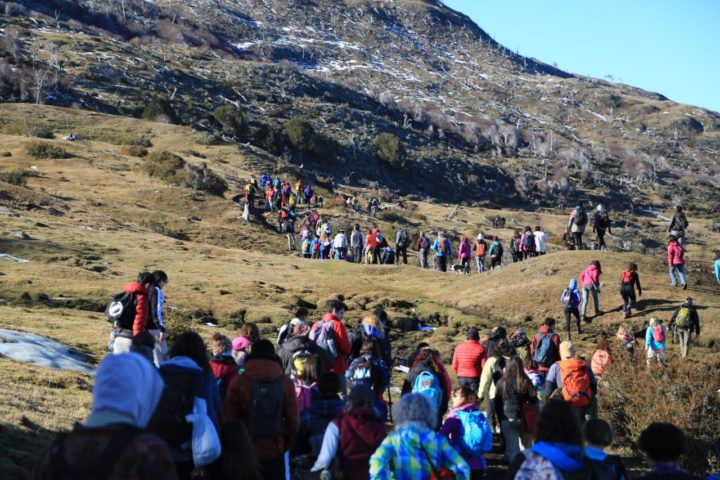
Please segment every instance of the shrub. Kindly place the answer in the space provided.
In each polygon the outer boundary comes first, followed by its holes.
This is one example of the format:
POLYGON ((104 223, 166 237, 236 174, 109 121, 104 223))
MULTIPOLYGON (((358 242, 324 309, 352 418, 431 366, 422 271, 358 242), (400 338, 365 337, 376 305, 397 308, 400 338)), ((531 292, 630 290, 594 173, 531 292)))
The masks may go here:
POLYGON ((45 127, 34 125, 36 126, 31 126, 27 128, 26 134, 27 136, 45 139, 51 139, 55 138, 53 131, 45 127))
POLYGON ((138 136, 140 137, 135 137, 131 139, 128 141, 128 145, 133 146, 138 146, 146 148, 149 148, 153 146, 152 142, 149 138, 142 136, 138 136))
POLYGON ((240 141, 246 141, 248 134, 248 122, 241 110, 231 105, 224 105, 214 110, 212 116, 223 126, 223 132, 236 138, 240 141))
POLYGON ((293 148, 300 152, 309 152, 315 149, 317 141, 317 135, 314 128, 311 123, 304 119, 300 118, 294 118, 287 122, 285 129, 288 139, 293 148))
POLYGON ((204 146, 208 146, 217 145, 222 143, 222 139, 216 134, 211 132, 202 132, 198 135, 197 142, 204 146))
POLYGON ((137 157, 143 157, 148 154, 148 150, 142 146, 138 145, 127 145, 121 148, 121 154, 125 155, 137 157))
POLYGON ((187 186, 194 189, 206 192, 210 194, 222 197, 225 192, 228 188, 226 181, 207 167, 207 166, 204 162, 200 168, 192 165, 188 165, 189 174, 186 183, 187 186))
POLYGON ((30 172, 23 170, 13 170, 11 171, 6 171, 0 172, 0 181, 14 185, 19 186, 26 186, 28 177, 33 176, 30 172))
POLYGON ((379 135, 375 140, 375 144, 377 148, 377 155, 379 159, 393 167, 400 168, 404 168, 406 163, 405 156, 405 150, 404 146, 398 137, 392 133, 384 132, 379 135))
POLYGON ((253 143, 273 154, 278 155, 282 154, 286 146, 289 142, 287 135, 282 127, 274 125, 260 124, 253 128, 250 135, 253 143))
POLYGON ((25 145, 26 153, 31 157, 37 159, 57 159, 66 158, 70 156, 64 149, 54 144, 42 142, 32 142, 25 145))
POLYGON ((146 172, 152 177, 156 177, 168 183, 175 185, 185 185, 188 179, 188 173, 185 167, 185 162, 183 158, 166 151, 160 152, 151 152, 147 157, 145 168, 146 172))
POLYGON ((169 101, 163 98, 156 98, 146 105, 142 113, 141 118, 145 120, 154 121, 162 121, 162 123, 177 123, 177 116, 169 101))

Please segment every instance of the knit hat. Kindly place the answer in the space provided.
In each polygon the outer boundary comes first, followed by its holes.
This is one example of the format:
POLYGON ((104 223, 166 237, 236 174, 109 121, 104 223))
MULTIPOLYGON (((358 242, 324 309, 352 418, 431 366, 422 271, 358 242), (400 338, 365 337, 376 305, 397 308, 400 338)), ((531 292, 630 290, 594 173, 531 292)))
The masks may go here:
POLYGON ((274 348, 271 342, 265 339, 261 339, 253 343, 250 357, 255 358, 259 358, 272 360, 276 358, 274 348))
POLYGON ((250 346, 252 345, 252 341, 246 337, 242 336, 237 336, 232 342, 232 349, 236 351, 244 350, 250 346))
POLYGON ((561 342, 559 347, 561 360, 563 360, 574 357, 576 356, 576 352, 575 347, 573 343, 568 341, 561 342))

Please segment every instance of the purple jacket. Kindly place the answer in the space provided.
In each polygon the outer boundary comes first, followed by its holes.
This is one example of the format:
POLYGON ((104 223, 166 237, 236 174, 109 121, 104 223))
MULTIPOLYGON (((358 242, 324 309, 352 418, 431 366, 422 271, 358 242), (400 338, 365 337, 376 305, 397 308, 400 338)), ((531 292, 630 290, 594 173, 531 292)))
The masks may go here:
POLYGON ((439 432, 439 434, 448 438, 449 443, 457 450, 468 464, 472 471, 487 470, 487 465, 483 455, 472 456, 463 450, 462 443, 462 437, 463 431, 461 422, 454 413, 459 410, 474 411, 480 410, 476 404, 468 404, 457 408, 453 408, 449 411, 448 415, 439 432))
POLYGON ((470 258, 472 254, 472 248, 470 244, 467 240, 465 240, 459 244, 458 254, 458 258, 461 259, 466 258, 470 258))

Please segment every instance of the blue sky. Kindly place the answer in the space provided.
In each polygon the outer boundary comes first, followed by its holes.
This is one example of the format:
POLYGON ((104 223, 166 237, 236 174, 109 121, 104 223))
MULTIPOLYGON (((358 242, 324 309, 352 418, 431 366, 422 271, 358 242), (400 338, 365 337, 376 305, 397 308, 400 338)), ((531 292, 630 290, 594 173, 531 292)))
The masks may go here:
POLYGON ((446 5, 469 16, 485 31, 503 45, 525 56, 534 57, 548 64, 556 63, 558 67, 568 72, 607 79, 610 74, 613 80, 663 94, 674 101, 704 107, 720 112, 720 0, 605 0, 592 2, 563 0, 445 0, 446 5))

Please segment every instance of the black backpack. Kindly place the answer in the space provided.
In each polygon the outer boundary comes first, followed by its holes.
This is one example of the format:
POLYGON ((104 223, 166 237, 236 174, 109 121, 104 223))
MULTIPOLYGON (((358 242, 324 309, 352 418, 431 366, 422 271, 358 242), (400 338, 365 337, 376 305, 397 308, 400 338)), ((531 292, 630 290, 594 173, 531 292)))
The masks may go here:
POLYGON ((200 374, 187 372, 177 373, 169 373, 161 369, 160 373, 165 383, 165 387, 157 407, 148 425, 148 430, 156 434, 164 440, 170 448, 175 461, 181 460, 179 453, 191 454, 192 424, 187 422, 185 417, 192 412, 195 397, 198 389, 197 385, 200 374))
POLYGON ((247 417, 247 425, 250 436, 253 440, 261 438, 274 438, 282 435, 282 408, 284 375, 280 375, 277 379, 271 380, 260 380, 250 379, 252 395, 250 405, 250 410, 247 417))
POLYGON ((131 330, 133 327, 134 319, 136 314, 137 296, 132 293, 124 292, 114 296, 108 303, 105 310, 105 314, 109 322, 122 329, 131 330))
POLYGON ((588 221, 588 216, 586 211, 584 210, 583 210, 578 213, 575 223, 579 226, 581 227, 587 225, 588 221))

